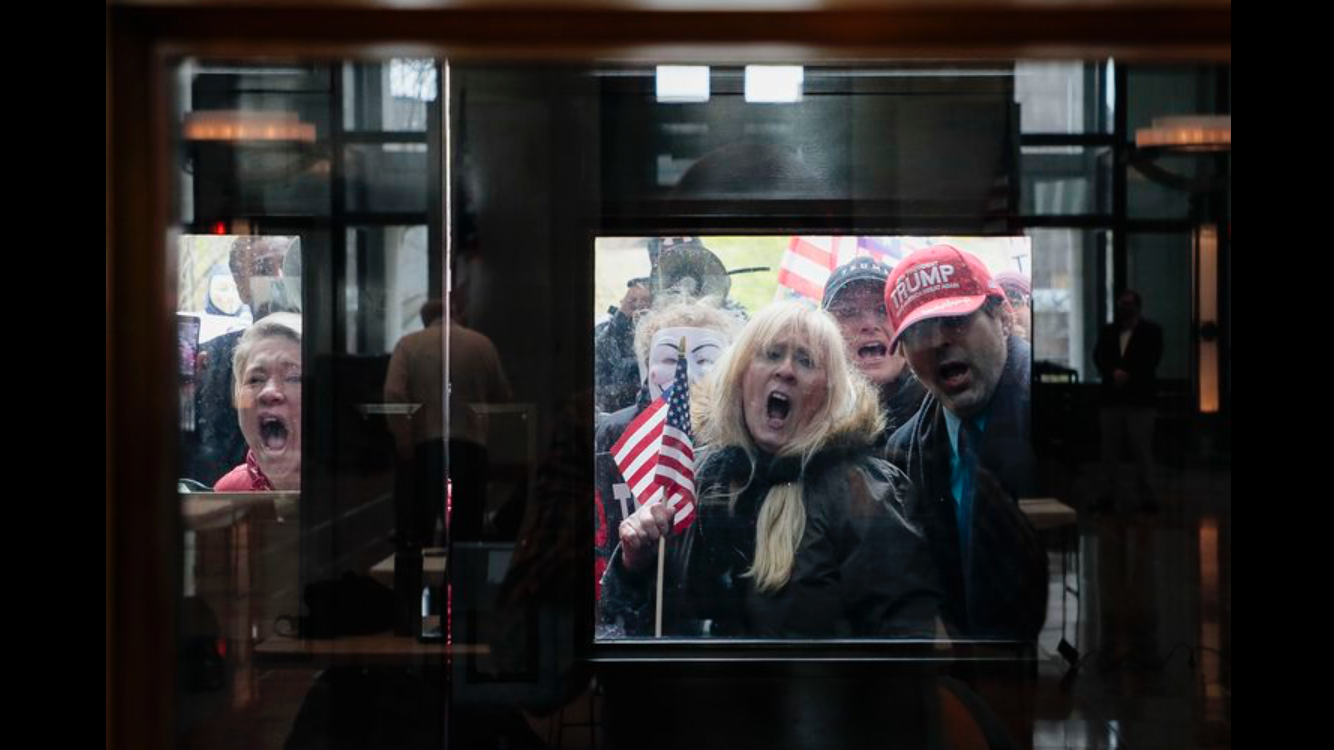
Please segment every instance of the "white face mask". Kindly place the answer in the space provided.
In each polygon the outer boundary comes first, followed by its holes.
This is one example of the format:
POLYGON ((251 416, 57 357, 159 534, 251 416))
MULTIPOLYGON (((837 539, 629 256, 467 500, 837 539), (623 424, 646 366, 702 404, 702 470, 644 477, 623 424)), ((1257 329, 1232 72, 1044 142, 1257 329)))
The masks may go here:
POLYGON ((654 338, 649 353, 647 379, 651 398, 657 399, 666 388, 670 386, 675 376, 681 341, 685 340, 685 353, 688 364, 688 377, 692 384, 699 382, 730 345, 730 341, 720 332, 713 329, 690 327, 662 328, 654 338))

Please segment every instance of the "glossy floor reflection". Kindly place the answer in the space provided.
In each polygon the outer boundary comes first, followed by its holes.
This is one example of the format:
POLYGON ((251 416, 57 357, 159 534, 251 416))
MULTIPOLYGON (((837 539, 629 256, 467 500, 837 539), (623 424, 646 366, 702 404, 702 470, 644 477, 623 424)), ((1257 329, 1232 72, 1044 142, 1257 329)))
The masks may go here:
MULTIPOLYGON (((1072 472, 1064 500, 1079 512, 1077 525, 1047 532, 1051 552, 1049 614, 1039 644, 1037 680, 1031 692, 1013 682, 1000 682, 990 694, 991 707, 1020 748, 1056 749, 1119 748, 1142 750, 1231 747, 1230 468, 1173 467, 1159 471, 1159 510, 1147 514, 1130 495, 1119 499, 1124 512, 1092 513, 1098 467, 1085 465, 1072 472)), ((380 730, 413 717, 444 716, 440 694, 414 712, 370 698, 364 689, 334 690, 322 714, 310 699, 317 685, 332 685, 330 673, 297 664, 281 668, 258 665, 249 677, 256 698, 243 708, 233 705, 235 690, 188 695, 182 744, 193 747, 296 747, 302 734, 315 740, 305 747, 434 746, 428 731, 394 739, 380 730), (347 731, 346 718, 367 714, 368 733, 347 731)), ((450 694, 450 747, 564 748, 646 747, 645 742, 617 744, 611 721, 612 683, 595 683, 557 710, 522 711, 523 702, 505 690, 468 702, 437 673, 433 679, 450 694)), ((808 677, 774 683, 788 688, 794 704, 762 707, 761 716, 781 714, 783 744, 793 747, 828 747, 832 727, 849 728, 846 683, 808 677), (827 712, 811 711, 823 701, 832 704, 827 712)), ((731 670, 680 683, 720 694, 714 697, 736 707, 761 684, 740 679, 731 670)), ((703 748, 735 727, 696 715, 684 725, 703 748)), ((889 734, 857 731, 843 740, 885 740, 889 734)), ((922 747, 987 747, 955 743, 947 730, 942 742, 922 747)), ((910 690, 887 702, 903 708, 914 700, 910 690)), ((629 690, 637 715, 642 694, 629 690)))
MULTIPOLYGON (((1119 511, 1106 513, 1081 512, 1079 528, 1080 571, 1070 571, 1064 588, 1059 566, 1054 564, 1049 618, 1040 643, 1044 654, 1032 746, 1036 748, 1207 748, 1231 746, 1230 659, 1230 469, 1189 469, 1160 472, 1158 512, 1142 512, 1132 496, 1117 497, 1119 511), (1079 653, 1077 669, 1058 651, 1063 634, 1079 653)), ((1091 480, 1074 483, 1074 492, 1082 508, 1091 508, 1096 488, 1091 480)), ((1095 466, 1080 477, 1097 476, 1095 466)))

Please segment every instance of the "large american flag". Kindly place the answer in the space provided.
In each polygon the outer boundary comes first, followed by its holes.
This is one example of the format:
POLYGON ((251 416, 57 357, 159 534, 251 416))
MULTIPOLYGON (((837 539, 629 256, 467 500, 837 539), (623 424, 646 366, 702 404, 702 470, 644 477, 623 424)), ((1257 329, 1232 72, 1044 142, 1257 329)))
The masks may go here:
POLYGON ((793 236, 781 262, 778 277, 779 285, 787 288, 798 295, 817 301, 821 299, 825 282, 838 264, 838 237, 793 236))
POLYGON ((674 528, 677 532, 694 521, 695 503, 693 438, 690 424, 688 363, 684 352, 680 351, 673 384, 635 419, 612 447, 613 458, 630 488, 637 507, 662 501, 675 511, 674 528))
POLYGON ((819 302, 822 298, 825 283, 835 269, 857 257, 866 256, 893 266, 916 246, 909 246, 899 237, 845 236, 793 236, 779 266, 778 283, 792 294, 819 302))

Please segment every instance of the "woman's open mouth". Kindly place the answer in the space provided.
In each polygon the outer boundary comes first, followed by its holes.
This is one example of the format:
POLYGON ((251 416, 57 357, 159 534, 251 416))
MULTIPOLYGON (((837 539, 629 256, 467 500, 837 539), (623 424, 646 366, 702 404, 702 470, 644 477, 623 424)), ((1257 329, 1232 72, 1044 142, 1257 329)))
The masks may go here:
POLYGON ((262 444, 270 452, 280 452, 286 447, 290 434, 290 430, 285 420, 277 415, 262 415, 259 421, 259 432, 262 444))
POLYGON ((780 429, 786 421, 791 412, 792 403, 790 397, 786 394, 778 392, 771 392, 768 397, 766 405, 766 414, 771 429, 780 429))

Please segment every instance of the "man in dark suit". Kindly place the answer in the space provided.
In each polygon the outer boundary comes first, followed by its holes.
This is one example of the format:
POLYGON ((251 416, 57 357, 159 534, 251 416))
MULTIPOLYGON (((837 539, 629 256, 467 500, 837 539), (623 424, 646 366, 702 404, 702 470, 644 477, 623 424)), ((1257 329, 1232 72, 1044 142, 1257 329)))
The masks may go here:
POLYGON ((901 349, 912 371, 928 391, 919 408, 887 441, 885 456, 909 475, 916 492, 915 516, 928 538, 945 593, 941 616, 950 633, 961 637, 1035 642, 1047 615, 1048 563, 1045 549, 1017 500, 1036 495, 1035 459, 1031 445, 1031 351, 1026 340, 1013 334, 1013 316, 1004 292, 981 259, 947 244, 916 250, 897 265, 885 284, 884 301, 892 334, 890 352, 901 349))
POLYGON ((1094 359, 1102 381, 1101 433, 1104 470, 1104 494, 1095 502, 1094 511, 1112 511, 1115 506, 1118 461, 1123 443, 1129 443, 1136 468, 1137 487, 1142 510, 1156 512, 1157 504, 1152 484, 1152 449, 1156 395, 1156 369, 1162 357, 1163 341, 1161 326, 1142 318, 1142 298, 1136 291, 1126 290, 1117 297, 1114 322, 1102 327, 1095 349, 1094 359))

